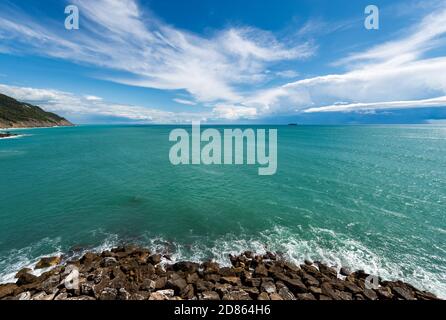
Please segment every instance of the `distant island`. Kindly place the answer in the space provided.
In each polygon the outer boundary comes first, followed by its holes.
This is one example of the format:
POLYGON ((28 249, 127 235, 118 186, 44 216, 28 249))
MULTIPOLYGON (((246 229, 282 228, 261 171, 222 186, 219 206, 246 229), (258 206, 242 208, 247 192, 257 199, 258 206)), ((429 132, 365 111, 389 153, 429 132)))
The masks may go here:
POLYGON ((53 113, 47 112, 41 108, 30 104, 18 101, 6 95, 0 94, 0 128, 22 128, 45 127, 68 126, 74 126, 71 122, 53 113))

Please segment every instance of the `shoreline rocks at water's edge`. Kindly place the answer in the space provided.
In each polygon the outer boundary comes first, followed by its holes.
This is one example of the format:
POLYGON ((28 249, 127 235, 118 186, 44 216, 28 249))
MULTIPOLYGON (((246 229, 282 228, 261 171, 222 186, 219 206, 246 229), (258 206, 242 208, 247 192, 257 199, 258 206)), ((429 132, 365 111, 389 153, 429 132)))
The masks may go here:
POLYGON ((370 289, 366 284, 369 275, 362 271, 351 272, 343 267, 338 275, 337 270, 319 262, 306 261, 304 265, 298 266, 282 259, 277 255, 270 253, 259 255, 249 252, 236 256, 229 256, 233 267, 223 267, 214 262, 195 263, 183 261, 171 264, 161 263, 162 256, 147 249, 131 246, 127 246, 100 253, 86 253, 81 259, 70 261, 63 265, 58 265, 61 259, 56 257, 42 259, 37 266, 43 268, 56 266, 39 276, 32 275, 27 268, 17 273, 17 282, 0 285, 0 299, 5 300, 434 300, 439 299, 432 294, 419 290, 408 284, 398 281, 392 282, 378 279, 380 285, 370 289))
POLYGON ((9 132, 1 132, 0 130, 0 139, 5 138, 9 138, 18 136, 17 134, 13 134, 9 132))

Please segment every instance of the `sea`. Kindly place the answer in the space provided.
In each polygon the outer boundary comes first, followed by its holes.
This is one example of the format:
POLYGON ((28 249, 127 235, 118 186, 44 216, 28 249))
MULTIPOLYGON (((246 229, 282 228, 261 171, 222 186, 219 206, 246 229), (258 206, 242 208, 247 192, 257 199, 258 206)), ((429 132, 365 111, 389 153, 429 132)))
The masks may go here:
POLYGON ((20 138, 0 140, 0 282, 14 281, 14 274, 22 268, 32 266, 43 256, 63 255, 66 260, 81 255, 87 250, 99 251, 125 244, 137 244, 161 252, 173 261, 185 260, 200 261, 212 259, 226 265, 230 263, 227 256, 249 250, 261 253, 271 250, 296 263, 301 263, 306 259, 324 262, 336 267, 346 266, 353 270, 361 269, 389 280, 403 280, 446 299, 446 125, 314 126, 212 126, 221 131, 228 128, 278 129, 277 174, 269 176, 260 176, 255 165, 173 165, 169 160, 170 143, 168 134, 178 126, 148 125, 91 125, 62 128, 25 129, 15 130, 20 138))

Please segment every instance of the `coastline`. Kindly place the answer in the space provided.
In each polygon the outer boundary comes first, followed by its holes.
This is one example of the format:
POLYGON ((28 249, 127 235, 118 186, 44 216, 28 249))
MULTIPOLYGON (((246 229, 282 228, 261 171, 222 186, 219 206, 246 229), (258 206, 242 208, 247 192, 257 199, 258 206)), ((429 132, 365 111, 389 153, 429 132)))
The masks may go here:
POLYGON ((100 253, 88 251, 81 258, 65 261, 59 256, 41 258, 34 270, 44 270, 39 276, 33 275, 31 269, 21 269, 16 275, 16 283, 0 284, 0 299, 11 300, 438 300, 435 295, 417 289, 411 285, 400 281, 388 281, 372 276, 361 270, 352 272, 345 268, 338 270, 320 262, 307 261, 299 266, 284 259, 278 254, 268 252, 260 256, 248 251, 236 256, 228 256, 231 266, 222 266, 215 262, 210 261, 199 263, 185 261, 171 262, 169 256, 136 246, 126 246, 104 251, 100 253))

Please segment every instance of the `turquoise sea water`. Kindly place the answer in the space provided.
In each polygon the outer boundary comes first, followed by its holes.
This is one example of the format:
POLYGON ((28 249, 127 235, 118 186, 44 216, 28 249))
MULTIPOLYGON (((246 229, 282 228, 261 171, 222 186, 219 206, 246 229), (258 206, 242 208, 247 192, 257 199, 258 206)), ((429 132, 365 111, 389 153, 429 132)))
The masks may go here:
POLYGON ((289 259, 299 262, 307 258, 369 271, 389 279, 401 279, 446 298, 446 126, 326 126, 278 127, 278 170, 275 176, 257 176, 257 166, 171 166, 168 156, 171 145, 168 136, 172 126, 83 126, 73 128, 18 130, 27 135, 21 138, 0 140, 0 281, 11 281, 18 268, 34 264, 40 256, 57 253, 80 254, 82 249, 101 249, 125 242, 141 244, 169 252, 173 259, 203 260, 209 257, 228 264, 227 254, 249 249, 261 252, 267 250, 283 252, 289 259))

